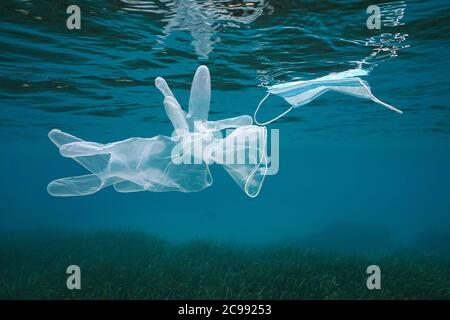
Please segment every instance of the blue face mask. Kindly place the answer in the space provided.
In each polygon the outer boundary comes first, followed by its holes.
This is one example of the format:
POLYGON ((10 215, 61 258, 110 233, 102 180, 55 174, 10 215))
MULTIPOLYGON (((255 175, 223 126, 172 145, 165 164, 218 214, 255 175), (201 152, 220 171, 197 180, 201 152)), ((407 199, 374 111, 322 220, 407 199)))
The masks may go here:
POLYGON ((293 109, 308 103, 327 91, 331 90, 358 97, 371 100, 391 110, 402 113, 402 111, 392 106, 381 101, 373 95, 367 82, 364 81, 357 76, 362 76, 367 75, 367 71, 360 69, 356 69, 338 73, 335 73, 316 79, 304 81, 297 81, 279 84, 267 88, 268 92, 258 105, 254 115, 254 120, 257 125, 267 125, 277 120, 285 115, 293 109), (267 99, 270 94, 278 95, 287 101, 291 106, 290 108, 271 120, 264 122, 259 122, 256 117, 259 110, 263 102, 267 99))

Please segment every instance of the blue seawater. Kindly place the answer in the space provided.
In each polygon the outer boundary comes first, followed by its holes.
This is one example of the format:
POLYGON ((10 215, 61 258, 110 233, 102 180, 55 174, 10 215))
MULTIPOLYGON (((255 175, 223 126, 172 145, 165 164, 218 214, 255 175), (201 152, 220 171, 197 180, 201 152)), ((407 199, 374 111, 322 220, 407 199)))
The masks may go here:
MULTIPOLYGON (((75 1, 81 9, 81 30, 69 30, 66 26, 66 1, 3 0, 0 6, 0 139, 1 146, 0 229, 2 233, 31 230, 86 231, 112 230, 146 232, 174 242, 196 239, 211 239, 248 245, 276 243, 282 241, 331 250, 349 249, 364 253, 373 250, 410 250, 450 254, 450 95, 449 91, 450 53, 450 7, 448 1, 399 1, 384 3, 369 1, 297 1, 275 0, 231 1, 170 0, 164 1, 75 1), (267 86, 288 81, 314 78, 359 67, 371 71, 367 79, 376 97, 403 110, 403 115, 391 112, 372 102, 330 92, 269 126, 280 130, 280 165, 278 175, 267 177, 259 197, 248 198, 219 165, 212 167, 214 186, 198 193, 141 193, 120 194, 109 188, 90 196, 70 198, 52 198, 46 191, 47 183, 58 178, 82 174, 86 171, 70 159, 62 158, 46 135, 51 129, 58 128, 89 141, 110 142, 137 136, 171 135, 171 126, 164 111, 161 95, 153 85, 157 75, 166 78, 185 108, 193 75, 200 64, 208 65, 212 78, 211 120, 253 113, 267 86), (381 10, 381 29, 368 29, 366 8, 377 3, 381 10)), ((288 106, 273 96, 263 107, 261 116, 271 118, 288 106)))

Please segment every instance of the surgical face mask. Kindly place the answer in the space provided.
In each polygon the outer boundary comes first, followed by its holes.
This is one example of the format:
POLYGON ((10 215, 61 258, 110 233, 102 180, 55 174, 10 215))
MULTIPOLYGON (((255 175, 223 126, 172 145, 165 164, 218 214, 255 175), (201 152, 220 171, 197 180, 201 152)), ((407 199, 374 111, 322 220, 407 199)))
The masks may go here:
POLYGON ((372 93, 368 83, 357 76, 367 75, 367 71, 360 69, 355 69, 339 73, 335 73, 316 79, 304 81, 297 81, 280 84, 268 87, 266 96, 260 101, 254 114, 254 120, 257 125, 267 125, 281 118, 293 109, 306 104, 310 102, 327 91, 331 90, 358 97, 371 100, 391 110, 402 113, 402 111, 376 98, 372 93), (264 122, 257 121, 257 114, 261 106, 270 94, 278 95, 289 103, 291 107, 271 120, 264 122))

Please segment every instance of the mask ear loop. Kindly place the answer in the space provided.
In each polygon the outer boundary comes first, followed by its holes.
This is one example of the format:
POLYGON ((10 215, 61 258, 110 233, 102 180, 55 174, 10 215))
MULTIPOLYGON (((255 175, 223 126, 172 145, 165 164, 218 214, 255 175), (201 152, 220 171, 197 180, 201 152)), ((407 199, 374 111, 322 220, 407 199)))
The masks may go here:
POLYGON ((262 127, 263 133, 262 132, 263 138, 263 146, 262 155, 258 164, 256 168, 251 172, 244 185, 244 191, 249 197, 254 198, 258 196, 261 190, 262 186, 262 185, 267 174, 268 169, 267 164, 266 150, 267 144, 267 129, 264 127, 262 127), (264 165, 263 174, 263 176, 257 190, 255 194, 250 194, 249 189, 249 184, 251 179, 257 172, 259 169, 261 172, 261 165, 264 165))
POLYGON ((373 95, 369 87, 360 79, 359 80, 360 84, 366 89, 370 96, 373 101, 384 106, 385 107, 393 111, 403 114, 403 111, 400 110, 380 100, 373 95))
POLYGON ((274 118, 266 122, 259 122, 256 117, 259 110, 264 101, 267 99, 270 94, 271 93, 267 93, 265 97, 261 100, 256 109, 253 116, 254 120, 256 124, 261 126, 265 126, 279 119, 288 113, 293 109, 293 106, 292 106, 288 109, 274 118))

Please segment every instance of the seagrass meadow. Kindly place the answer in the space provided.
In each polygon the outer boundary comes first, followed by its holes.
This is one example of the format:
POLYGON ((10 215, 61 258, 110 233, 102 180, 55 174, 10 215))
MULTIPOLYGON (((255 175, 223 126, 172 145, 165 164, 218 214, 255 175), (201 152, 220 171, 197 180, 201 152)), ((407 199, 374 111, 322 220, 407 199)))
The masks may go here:
POLYGON ((206 240, 198 240, 181 243, 171 243, 154 236, 133 232, 116 232, 62 233, 49 232, 45 233, 11 233, 6 240, 3 236, 0 246, 0 299, 7 299, 315 299, 450 299, 450 263, 448 259, 430 256, 411 256, 407 254, 378 254, 371 256, 300 248, 291 243, 252 247, 206 240), (372 264, 382 265, 382 290, 368 290, 366 286, 366 267, 372 264), (79 264, 81 271, 81 290, 68 290, 66 286, 66 268, 75 262, 79 264))

